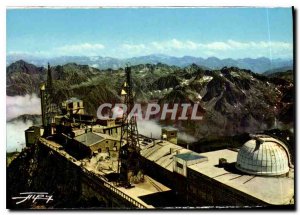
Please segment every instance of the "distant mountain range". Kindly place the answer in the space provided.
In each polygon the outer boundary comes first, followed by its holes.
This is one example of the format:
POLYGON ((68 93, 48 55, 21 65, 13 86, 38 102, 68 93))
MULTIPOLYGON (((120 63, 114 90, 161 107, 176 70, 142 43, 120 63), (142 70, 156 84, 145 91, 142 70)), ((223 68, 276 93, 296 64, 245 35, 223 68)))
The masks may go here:
POLYGON ((276 59, 270 60, 269 58, 263 57, 258 58, 254 59, 250 58, 236 59, 226 58, 228 59, 221 59, 214 57, 205 58, 189 56, 177 57, 170 56, 158 54, 156 55, 150 55, 123 59, 108 57, 95 56, 91 57, 85 56, 66 56, 50 58, 46 58, 27 55, 14 54, 12 55, 8 55, 6 61, 7 66, 14 62, 22 59, 27 62, 33 64, 37 66, 45 66, 49 61, 52 66, 63 65, 69 63, 74 63, 82 65, 88 65, 88 66, 100 69, 117 69, 124 66, 128 63, 132 65, 147 64, 154 64, 161 63, 166 64, 170 66, 177 66, 182 68, 192 64, 195 64, 203 68, 212 69, 220 69, 224 67, 237 67, 243 69, 247 69, 257 73, 263 73, 267 71, 285 67, 293 68, 293 60, 276 59))

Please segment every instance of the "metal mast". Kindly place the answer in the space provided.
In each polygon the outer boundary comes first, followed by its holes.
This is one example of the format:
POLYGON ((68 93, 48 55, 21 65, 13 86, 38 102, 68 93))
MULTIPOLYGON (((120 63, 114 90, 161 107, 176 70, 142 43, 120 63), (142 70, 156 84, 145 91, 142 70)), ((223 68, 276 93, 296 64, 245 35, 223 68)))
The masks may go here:
POLYGON ((130 182, 132 177, 137 176, 138 172, 141 170, 140 167, 139 157, 140 151, 139 138, 136 119, 135 115, 129 115, 134 105, 134 98, 132 90, 131 70, 130 66, 125 68, 126 78, 126 82, 124 83, 121 95, 124 96, 124 103, 127 107, 127 110, 123 112, 120 143, 121 145, 119 153, 119 157, 118 168, 120 175, 119 181, 121 186, 131 187, 130 182))
POLYGON ((53 98, 52 93, 53 95, 52 77, 50 65, 48 62, 47 78, 46 85, 45 83, 41 84, 40 88, 41 98, 42 119, 42 121, 44 129, 44 136, 50 136, 52 133, 51 125, 54 113, 54 109, 53 98))

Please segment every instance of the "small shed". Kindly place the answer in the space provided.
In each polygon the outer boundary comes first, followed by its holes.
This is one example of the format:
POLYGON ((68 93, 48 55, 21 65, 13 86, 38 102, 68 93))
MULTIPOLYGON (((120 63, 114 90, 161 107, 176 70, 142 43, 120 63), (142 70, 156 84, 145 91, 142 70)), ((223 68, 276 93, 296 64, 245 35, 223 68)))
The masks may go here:
POLYGON ((174 128, 173 128, 165 127, 167 128, 162 128, 161 134, 161 138, 162 140, 166 140, 174 144, 177 144, 177 134, 178 130, 174 128))
POLYGON ((177 173, 186 177, 187 175, 187 168, 188 166, 208 160, 207 157, 203 156, 193 152, 187 152, 189 153, 178 154, 173 156, 174 161, 173 164, 173 171, 177 173))

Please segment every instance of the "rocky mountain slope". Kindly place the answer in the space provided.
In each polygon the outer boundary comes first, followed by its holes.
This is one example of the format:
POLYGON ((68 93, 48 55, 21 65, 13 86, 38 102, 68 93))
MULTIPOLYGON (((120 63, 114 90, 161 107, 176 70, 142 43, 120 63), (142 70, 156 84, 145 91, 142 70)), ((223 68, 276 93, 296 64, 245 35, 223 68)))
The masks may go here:
MULTIPOLYGON (((91 113, 95 113, 99 105, 104 102, 113 101, 118 101, 119 99, 117 94, 105 80, 101 78, 103 76, 99 70, 85 65, 78 65, 73 63, 69 63, 62 66, 58 65, 58 66, 51 67, 53 79, 54 91, 54 96, 56 99, 57 104, 59 104, 63 101, 71 97, 77 97, 83 99, 86 105, 87 111, 91 113)), ((10 96, 31 94, 34 93, 40 96, 40 84, 46 80, 46 69, 42 67, 37 67, 31 64, 29 64, 23 61, 18 61, 7 67, 7 95, 10 96)))
POLYGON ((7 67, 6 72, 6 86, 7 96, 22 95, 31 94, 35 92, 39 92, 39 85, 41 81, 45 80, 46 70, 44 67, 37 67, 33 64, 29 64, 22 60, 16 61, 18 62, 13 63, 7 67))
MULTIPOLYGON (((178 103, 188 102, 192 104, 199 104, 201 113, 203 117, 202 121, 178 121, 175 125, 198 138, 216 135, 227 135, 245 132, 254 132, 267 129, 283 127, 288 129, 293 127, 294 93, 293 71, 273 74, 269 76, 260 75, 251 71, 234 67, 226 67, 216 70, 209 70, 194 64, 189 65, 183 68, 160 63, 156 64, 144 64, 132 66, 132 72, 136 101, 145 104, 149 102, 168 103, 178 103)), ((88 113, 95 115, 99 105, 105 102, 120 102, 119 93, 124 80, 124 70, 120 68, 115 70, 110 69, 100 70, 89 66, 70 63, 52 67, 55 90, 55 97, 59 103, 70 97, 77 97, 83 100, 88 113)), ((28 64, 23 61, 19 61, 7 67, 7 95, 22 95, 33 92, 39 94, 38 84, 45 79, 45 69, 28 64)), ((175 122, 167 122, 173 126, 175 122)))
POLYGON ((280 67, 278 68, 265 71, 265 72, 262 74, 267 76, 281 72, 290 71, 288 70, 293 70, 293 66, 292 65, 290 66, 280 67))
POLYGON ((41 144, 34 144, 33 146, 24 150, 11 162, 7 168, 7 208, 14 209, 63 209, 82 208, 105 207, 105 202, 85 195, 87 191, 84 190, 82 176, 80 169, 73 166, 63 157, 58 156, 41 144), (13 200, 12 197, 17 197, 24 192, 47 192, 53 199, 47 203, 44 201, 33 201, 30 199, 20 204, 16 204, 16 200, 13 200))

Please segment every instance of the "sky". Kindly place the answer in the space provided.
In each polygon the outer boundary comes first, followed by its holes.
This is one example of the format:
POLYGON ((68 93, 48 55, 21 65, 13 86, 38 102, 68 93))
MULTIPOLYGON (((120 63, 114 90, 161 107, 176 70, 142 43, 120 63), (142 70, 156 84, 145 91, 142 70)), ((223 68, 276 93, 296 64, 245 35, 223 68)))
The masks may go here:
POLYGON ((6 50, 7 55, 24 54, 42 57, 75 56, 96 56, 124 58, 154 54, 160 54, 180 57, 185 56, 191 56, 207 58, 213 56, 223 59, 228 58, 236 59, 250 57, 250 58, 267 57, 271 59, 282 58, 291 60, 293 52, 293 24, 291 8, 104 8, 100 9, 7 9, 6 22, 7 45, 6 50))

